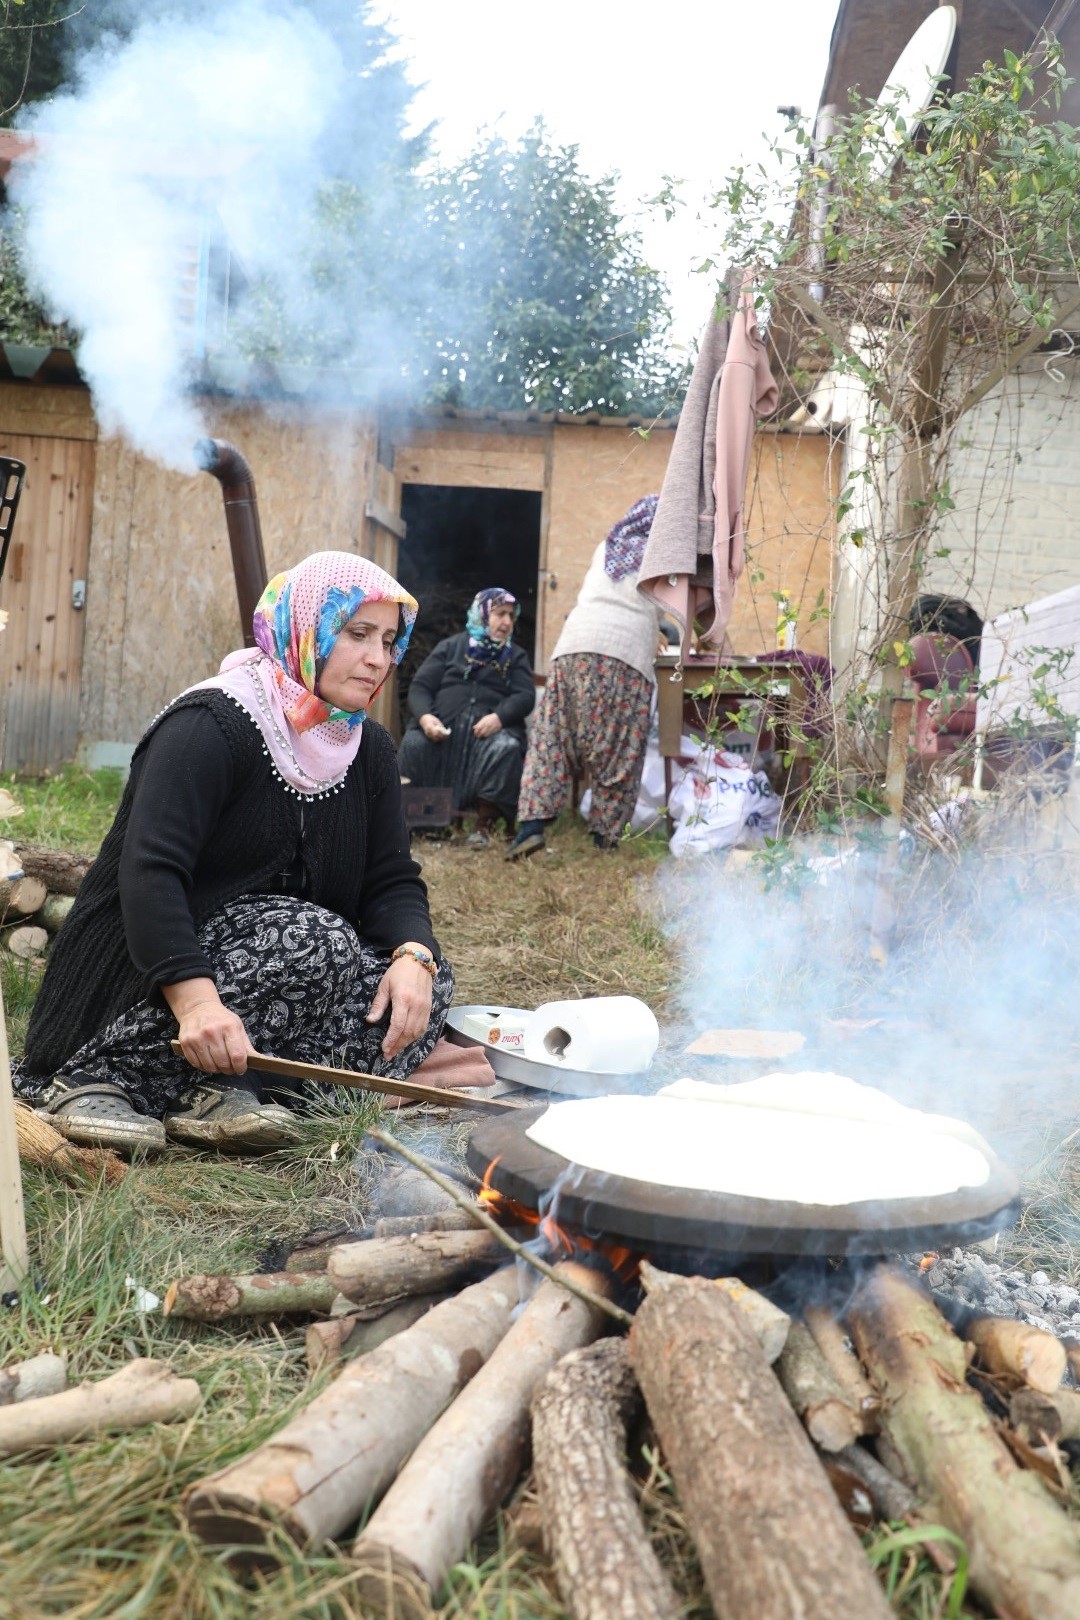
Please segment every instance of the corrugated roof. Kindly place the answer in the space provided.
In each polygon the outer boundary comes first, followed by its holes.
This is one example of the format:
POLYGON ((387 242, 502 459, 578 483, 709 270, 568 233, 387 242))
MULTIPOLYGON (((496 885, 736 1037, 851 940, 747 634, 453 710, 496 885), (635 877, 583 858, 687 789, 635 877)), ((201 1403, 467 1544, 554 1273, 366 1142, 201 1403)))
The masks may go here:
MULTIPOLYGON (((376 384, 370 373, 359 370, 335 370, 226 357, 210 357, 192 374, 193 391, 251 400, 306 401, 324 406, 374 409, 378 402, 376 384)), ((447 405, 404 408, 411 420, 459 421, 465 424, 497 423, 509 426, 523 424, 674 428, 678 419, 674 414, 658 420, 638 413, 623 416, 592 412, 586 413, 478 410, 447 405)), ((43 386, 86 385, 74 351, 65 347, 0 342, 0 380, 25 382, 43 386)))

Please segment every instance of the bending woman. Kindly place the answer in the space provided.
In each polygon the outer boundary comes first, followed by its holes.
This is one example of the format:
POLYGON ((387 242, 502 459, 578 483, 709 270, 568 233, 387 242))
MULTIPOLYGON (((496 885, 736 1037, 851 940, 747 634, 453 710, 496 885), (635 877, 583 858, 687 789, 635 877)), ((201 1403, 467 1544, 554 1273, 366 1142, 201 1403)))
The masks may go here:
POLYGON ((155 1151, 169 1138, 188 1143, 263 1148, 295 1139, 297 1128, 287 1107, 266 1102, 246 1063, 251 1050, 404 1078, 429 1054, 442 1029, 454 982, 432 932, 425 887, 408 852, 393 745, 385 729, 364 717, 369 704, 408 644, 417 604, 395 580, 364 558, 323 551, 269 583, 254 613, 257 646, 226 657, 217 677, 186 690, 156 719, 138 745, 117 816, 55 942, 31 1019, 17 1086, 74 1143, 155 1151))
POLYGON ((574 775, 588 768, 592 795, 588 823, 595 843, 602 849, 614 848, 632 815, 645 759, 659 629, 659 609, 636 589, 636 579, 659 499, 653 493, 642 498, 619 520, 596 550, 576 602, 553 649, 543 701, 530 737, 519 799, 519 829, 507 852, 507 860, 524 858, 545 847, 545 828, 569 803, 574 775))
POLYGON ((533 672, 527 653, 512 642, 512 632, 520 609, 515 597, 498 586, 479 592, 469 608, 466 631, 440 641, 412 678, 407 698, 412 721, 398 751, 401 775, 421 787, 452 786, 455 812, 477 809, 477 827, 467 841, 473 847, 486 847, 499 815, 512 827, 515 817, 525 749, 525 720, 536 702, 533 672))

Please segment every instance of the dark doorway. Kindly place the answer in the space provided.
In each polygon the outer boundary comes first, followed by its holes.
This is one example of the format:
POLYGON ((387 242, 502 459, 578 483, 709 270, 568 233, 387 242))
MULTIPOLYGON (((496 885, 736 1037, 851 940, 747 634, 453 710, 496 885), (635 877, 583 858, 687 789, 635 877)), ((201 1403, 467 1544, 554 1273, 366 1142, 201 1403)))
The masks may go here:
POLYGON ((407 484, 402 488, 401 511, 407 535, 399 544, 398 579, 419 601, 420 611, 399 688, 402 698, 402 723, 408 719, 403 704, 410 676, 441 639, 465 629, 467 607, 478 590, 498 584, 511 591, 522 605, 515 639, 535 661, 536 603, 539 560, 541 495, 536 491, 407 484))

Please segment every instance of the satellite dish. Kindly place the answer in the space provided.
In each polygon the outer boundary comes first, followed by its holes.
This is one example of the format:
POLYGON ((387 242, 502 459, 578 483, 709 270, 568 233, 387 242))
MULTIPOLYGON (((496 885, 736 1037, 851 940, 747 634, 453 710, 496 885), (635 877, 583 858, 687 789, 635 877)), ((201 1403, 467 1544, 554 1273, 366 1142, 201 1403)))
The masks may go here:
POLYGON ((884 178, 893 168, 906 135, 919 123, 933 102, 954 41, 957 25, 957 13, 954 5, 939 5, 923 22, 911 38, 887 77, 882 91, 869 115, 880 131, 882 142, 870 166, 871 177, 884 178))
MULTIPOLYGON (((951 52, 957 29, 957 11, 954 5, 938 5, 916 30, 888 75, 883 89, 867 115, 869 124, 878 129, 879 141, 868 168, 869 178, 885 181, 897 161, 904 141, 921 120, 933 102, 951 52)), ((792 413, 788 424, 800 428, 810 424, 839 426, 851 422, 859 412, 862 391, 855 379, 830 369, 815 386, 806 402, 792 413)), ((815 144, 820 147, 819 162, 828 169, 828 145, 834 108, 820 108, 815 132, 815 144)), ((850 341, 856 352, 862 354, 866 332, 858 326, 851 331, 850 341)), ((808 289, 819 302, 824 298, 824 284, 816 279, 808 289)), ((820 191, 814 214, 827 199, 830 183, 827 179, 820 191)), ((824 223, 815 220, 811 234, 817 242, 824 223)), ((812 263, 820 262, 811 249, 812 263)))

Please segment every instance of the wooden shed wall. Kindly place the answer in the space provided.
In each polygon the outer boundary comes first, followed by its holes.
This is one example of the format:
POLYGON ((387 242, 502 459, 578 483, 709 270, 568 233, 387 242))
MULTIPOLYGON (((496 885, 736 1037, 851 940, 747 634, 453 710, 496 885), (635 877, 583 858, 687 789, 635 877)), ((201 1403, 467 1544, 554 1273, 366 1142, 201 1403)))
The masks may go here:
POLYGON ((6 769, 36 771, 73 757, 77 743, 85 614, 73 602, 74 587, 87 576, 97 426, 86 390, 0 384, 0 451, 25 463, 25 484, 13 528, 0 602, 11 618, 0 642, 0 754, 6 769))
MULTIPOLYGON (((809 619, 820 597, 826 611, 831 600, 832 549, 837 472, 830 439, 821 434, 785 434, 763 431, 756 438, 747 489, 747 568, 739 587, 729 633, 733 651, 743 655, 775 647, 777 605, 774 592, 787 591, 799 619, 798 644, 808 651, 828 652, 828 611, 811 624, 809 619)), ((673 431, 654 429, 646 441, 627 428, 556 426, 553 447, 547 563, 548 581, 543 643, 546 659, 574 602, 596 545, 622 513, 644 494, 660 489, 673 440, 673 431)))
POLYGON ((496 429, 479 430, 470 426, 414 429, 394 451, 394 472, 399 484, 422 484, 480 488, 497 488, 544 491, 547 481, 549 430, 542 424, 512 430, 496 429))
POLYGON ((797 645, 808 652, 829 653, 829 611, 832 600, 836 498, 838 490, 838 456, 833 442, 826 434, 793 434, 762 431, 756 437, 747 490, 747 566, 739 587, 729 632, 733 652, 750 655, 776 646, 777 591, 787 591, 798 620, 797 645))
MULTIPOLYGON (((149 720, 181 689, 215 672, 222 657, 242 641, 220 485, 208 475, 173 472, 134 452, 120 439, 103 439, 98 442, 83 677, 82 741, 135 742, 149 720)), ((375 431, 371 417, 313 416, 310 411, 222 405, 207 409, 207 432, 235 442, 249 461, 255 480, 268 570, 271 576, 317 548, 361 549, 365 542, 364 506, 374 484, 375 431)))
POLYGON ((654 427, 646 438, 627 425, 553 425, 546 566, 548 587, 542 590, 544 668, 568 614, 573 607, 596 546, 630 506, 649 492, 659 492, 674 438, 673 428, 654 427))

